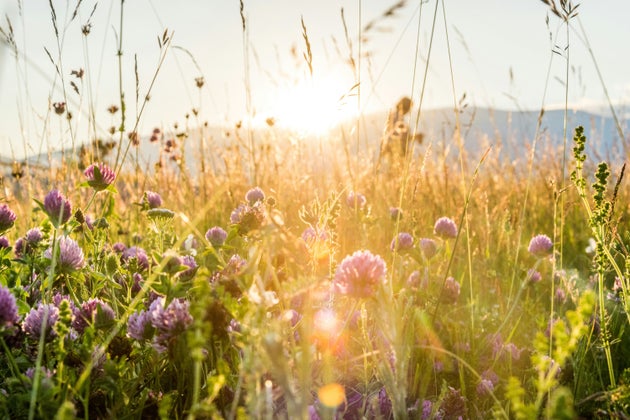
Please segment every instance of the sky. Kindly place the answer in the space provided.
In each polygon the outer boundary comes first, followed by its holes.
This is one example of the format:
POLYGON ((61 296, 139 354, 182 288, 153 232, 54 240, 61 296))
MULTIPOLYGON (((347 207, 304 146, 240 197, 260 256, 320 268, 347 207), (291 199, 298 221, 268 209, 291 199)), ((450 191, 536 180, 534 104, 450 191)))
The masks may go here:
MULTIPOLYGON (((181 127, 186 123, 185 115, 197 112, 199 121, 230 126, 251 116, 252 125, 273 117, 278 125, 305 131, 323 129, 344 117, 389 109, 403 96, 409 96, 424 109, 451 107, 463 97, 462 106, 517 110, 561 107, 564 103, 567 59, 569 63, 569 106, 593 109, 605 104, 604 92, 584 39, 585 34, 612 100, 619 108, 630 99, 630 45, 630 3, 626 0, 582 0, 577 18, 572 19, 567 43, 566 28, 541 0, 419 0, 403 2, 396 0, 243 0, 244 31, 238 0, 125 0, 121 37, 121 1, 82 0, 75 19, 71 19, 77 0, 53 0, 60 40, 55 35, 48 1, 2 0, 0 4, 0 27, 8 34, 10 20, 18 53, 5 43, 0 43, 0 155, 19 157, 50 148, 55 149, 98 136, 107 139, 109 126, 120 124, 120 112, 112 117, 106 110, 112 104, 120 105, 120 82, 122 78, 127 108, 127 127, 130 131, 159 66, 150 95, 139 120, 138 132, 149 133, 155 126, 167 131, 176 123, 181 127), (67 109, 73 114, 72 127, 50 110, 55 102, 67 102, 67 109), (158 39, 166 31, 172 36, 161 66, 158 39), (121 76, 117 53, 117 39, 123 39, 121 76), (70 73, 81 68, 85 73, 81 80, 70 73), (83 37, 81 28, 90 22, 90 34, 83 37), (91 108, 97 126, 87 124, 91 108), (205 80, 201 90, 196 87, 196 77, 205 80), (310 59, 304 36, 304 27, 309 41, 310 59), (138 78, 138 102, 136 98, 136 65, 138 78), (394 6, 394 13, 385 17, 386 11, 394 6), (78 95, 70 85, 71 80, 77 85, 78 95)), ((198 123, 191 117, 188 124, 198 123)))

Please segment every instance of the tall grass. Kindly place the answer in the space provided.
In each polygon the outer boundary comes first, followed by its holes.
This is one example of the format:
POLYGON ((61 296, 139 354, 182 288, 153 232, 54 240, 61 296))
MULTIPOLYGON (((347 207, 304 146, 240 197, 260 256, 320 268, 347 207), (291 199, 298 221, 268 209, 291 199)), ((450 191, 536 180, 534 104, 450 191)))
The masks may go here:
MULTIPOLYGON (((234 124, 221 139, 213 138, 195 110, 184 126, 155 130, 155 157, 142 168, 137 142, 147 141, 139 130, 151 92, 160 88, 159 73, 171 50, 172 32, 158 34, 158 59, 143 97, 134 56, 136 117, 130 119, 123 67, 133 57, 122 54, 128 34, 122 0, 117 33, 118 105, 110 113, 115 152, 99 143, 90 74, 80 96, 86 102, 93 155, 82 155, 74 143, 79 136, 66 109, 62 114, 73 144, 62 161, 3 179, 5 207, 0 208, 0 270, 0 413, 3 418, 459 418, 532 418, 622 417, 629 407, 627 344, 629 272, 628 195, 621 170, 615 175, 607 163, 595 164, 585 153, 583 128, 575 128, 573 155, 568 156, 569 51, 576 46, 566 48, 565 143, 559 148, 539 145, 546 88, 531 148, 512 161, 503 160, 499 146, 487 147, 475 161, 467 151, 461 105, 448 35, 447 3, 436 1, 430 28, 421 27, 422 1, 418 7, 416 63, 422 30, 430 33, 425 69, 413 67, 409 96, 417 103, 404 156, 386 155, 381 165, 374 159, 379 139, 359 140, 370 133, 361 117, 331 133, 325 144, 310 144, 273 125, 254 130, 248 121, 234 124), (453 131, 415 146, 411 136, 423 130, 421 118, 435 31, 445 30, 455 121, 453 131), (65 192, 74 212, 66 221, 48 197, 53 187, 65 192), (186 162, 185 147, 198 148, 194 162, 186 162), (452 156, 445 143, 453 141, 457 156, 452 156), (541 243, 529 239, 543 233, 541 243)), ((342 22, 357 91, 364 81, 363 34, 374 29, 374 20, 365 24, 359 7, 356 56, 353 51, 353 29, 342 22)), ((240 2, 245 74, 244 88, 249 113, 255 88, 250 81, 247 4, 240 2)), ((63 64, 64 32, 50 3, 58 50, 54 63, 64 94, 69 86, 63 64)), ((570 35, 577 9, 570 2, 547 3, 570 35)), ((305 19, 301 20, 305 57, 311 75, 317 70, 305 19)), ((6 43, 18 51, 12 28, 1 28, 6 43)), ((378 18, 387 19, 406 4, 398 1, 378 18)), ((594 57, 581 26, 584 43, 594 57)))

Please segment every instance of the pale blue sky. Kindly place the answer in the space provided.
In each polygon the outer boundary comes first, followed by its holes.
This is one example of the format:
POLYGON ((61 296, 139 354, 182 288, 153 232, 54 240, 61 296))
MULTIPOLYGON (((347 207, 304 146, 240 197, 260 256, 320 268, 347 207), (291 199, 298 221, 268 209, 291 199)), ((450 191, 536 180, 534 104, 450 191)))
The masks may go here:
MULTIPOLYGON (((245 116, 244 52, 238 0, 126 0, 124 12, 123 72, 129 120, 135 117, 134 57, 137 53, 140 81, 140 97, 144 96, 158 58, 157 36, 167 29, 174 31, 173 45, 187 49, 197 61, 200 72, 182 49, 172 49, 161 71, 140 125, 141 132, 149 132, 154 126, 169 127, 176 121, 183 125, 184 115, 194 107, 200 109, 200 120, 231 125, 245 116), (199 96, 194 79, 203 74, 206 83, 199 96)), ((359 28, 375 19, 396 2, 384 0, 331 0, 309 1, 287 0, 244 0, 249 42, 250 80, 252 105, 258 116, 297 119, 303 105, 287 94, 298 79, 308 79, 302 55, 305 51, 300 18, 304 18, 312 48, 315 91, 326 91, 337 98, 353 86, 357 77, 343 59, 349 55, 340 10, 344 11, 355 60, 359 49, 359 28), (290 56, 293 47, 298 57, 290 56)), ((538 0, 446 0, 445 7, 457 98, 465 92, 469 106, 534 109, 541 107, 551 52, 550 29, 563 49, 567 42, 558 18, 548 13, 545 5, 538 0), (549 29, 544 23, 549 14, 549 29)), ((1 0, 0 13, 11 18, 20 55, 17 65, 10 50, 0 45, 0 154, 22 156, 24 138, 30 151, 70 143, 68 129, 56 116, 44 127, 48 102, 64 101, 61 91, 53 88, 55 70, 44 50, 45 46, 57 61, 58 49, 51 22, 51 12, 47 1, 1 0)), ((420 1, 410 1, 391 18, 382 20, 361 45, 361 51, 371 56, 361 61, 361 107, 366 112, 389 107, 404 95, 419 98, 436 0, 428 0, 420 6, 420 1), (422 11, 418 45, 418 12, 422 11)), ((63 73, 68 85, 71 71, 80 68, 89 69, 92 97, 100 130, 113 124, 106 107, 118 103, 118 72, 115 42, 119 26, 120 1, 99 1, 92 21, 92 32, 83 43, 80 28, 86 22, 96 0, 84 0, 76 20, 68 25, 62 49, 63 73)), ((619 104, 630 99, 630 45, 630 3, 626 0, 583 0, 579 15, 613 101, 619 104)), ((603 102, 604 96, 591 59, 582 41, 578 20, 573 21, 570 50, 570 103, 592 106, 603 102)), ((439 6, 423 108, 453 106, 443 11, 439 6)), ((87 81, 84 77, 81 98, 67 85, 69 109, 77 116, 76 137, 81 142, 91 134, 83 123, 89 103, 87 81)), ((551 64, 551 75, 545 103, 549 107, 563 103, 565 60, 556 54, 551 64)), ((74 7, 76 1, 54 0, 59 25, 62 30, 74 7)), ((2 19, 2 29, 7 29, 6 19, 2 19)))

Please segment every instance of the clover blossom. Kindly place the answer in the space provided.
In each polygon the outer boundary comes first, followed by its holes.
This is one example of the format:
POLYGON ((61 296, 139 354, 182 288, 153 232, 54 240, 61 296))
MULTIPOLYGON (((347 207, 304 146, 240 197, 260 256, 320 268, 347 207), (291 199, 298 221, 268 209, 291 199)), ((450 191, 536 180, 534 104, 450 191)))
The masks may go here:
POLYGON ((115 318, 115 314, 112 308, 105 302, 98 298, 92 298, 87 301, 82 303, 80 308, 75 311, 75 317, 72 323, 73 328, 78 332, 82 333, 88 325, 93 324, 97 328, 105 328, 111 325, 115 318))
POLYGON ((222 246, 225 242, 227 238, 228 234, 225 230, 218 226, 215 226, 207 230, 205 237, 214 247, 218 247, 222 246))
POLYGON ((162 200, 161 196, 157 193, 152 191, 145 191, 142 202, 143 208, 148 209, 152 209, 159 208, 162 204, 162 200))
POLYGON ((337 292, 360 298, 373 296, 379 284, 386 282, 386 264, 382 257, 373 254, 369 251, 363 250, 357 251, 350 256, 346 256, 338 266, 333 281, 333 287, 337 292))
POLYGON ((543 234, 540 234, 533 237, 530 242, 528 248, 529 252, 536 257, 541 258, 546 256, 550 254, 553 246, 553 244, 551 240, 548 236, 543 234))
POLYGON ((434 226, 434 233, 440 237, 444 239, 451 238, 456 238, 458 233, 457 226, 453 220, 447 217, 440 217, 436 222, 434 226))
POLYGON ((154 338, 153 346, 159 352, 163 352, 167 350, 171 341, 184 332, 192 323, 193 319, 189 311, 189 302, 184 300, 174 299, 168 306, 164 307, 164 299, 160 296, 151 306, 150 310, 151 322, 157 334, 154 338))
POLYGON ((17 323, 19 319, 17 306, 15 298, 8 288, 0 285, 0 328, 5 326, 10 327, 16 323, 17 323))
POLYGON ((347 197, 346 202, 349 207, 353 209, 357 208, 359 209, 363 209, 367 203, 367 200, 364 194, 353 192, 355 191, 350 191, 347 197))
POLYGON ((390 247, 391 251, 404 251, 413 248, 413 244, 414 240, 412 235, 406 232, 400 232, 397 237, 392 240, 390 247))
POLYGON ((7 204, 2 204, 0 207, 0 233, 4 232, 13 226, 16 219, 15 213, 9 208, 7 204))
POLYGON ((245 198, 246 200, 249 204, 251 206, 255 205, 258 202, 262 202, 265 198, 265 194, 261 188, 257 187, 251 189, 246 193, 245 198))
POLYGON ((31 309, 22 322, 22 329, 26 335, 34 339, 39 339, 45 321, 45 337, 46 341, 49 341, 55 337, 54 324, 56 323, 59 316, 59 309, 53 304, 45 304, 40 302, 36 308, 31 309))
MULTIPOLYGON (((83 252, 78 243, 69 237, 63 236, 57 240, 58 248, 58 265, 61 271, 72 271, 82 269, 85 265, 85 261, 83 252)), ((48 248, 44 253, 44 257, 51 260, 53 259, 53 248, 48 248)))
POLYGON ((43 205, 45 211, 49 217, 53 225, 57 227, 67 222, 70 218, 72 214, 72 207, 70 201, 60 192, 56 189, 52 189, 45 197, 43 205))
POLYGON ((428 238, 421 238, 419 242, 419 247, 421 251, 423 256, 428 260, 432 258, 437 252, 437 246, 436 242, 432 239, 428 238))
POLYGON ((116 176, 113 170, 102 162, 97 164, 93 164, 89 166, 85 169, 84 174, 87 180, 88 185, 93 188, 97 191, 101 191, 107 189, 115 180, 116 176))
POLYGON ((135 259, 139 268, 146 270, 149 268, 149 260, 146 252, 143 248, 135 246, 131 246, 123 251, 121 257, 121 261, 126 264, 129 265, 133 259, 135 259))
POLYGON ((144 341, 152 338, 155 330, 151 322, 151 312, 142 310, 141 311, 132 313, 128 318, 127 331, 128 336, 139 341, 144 341))

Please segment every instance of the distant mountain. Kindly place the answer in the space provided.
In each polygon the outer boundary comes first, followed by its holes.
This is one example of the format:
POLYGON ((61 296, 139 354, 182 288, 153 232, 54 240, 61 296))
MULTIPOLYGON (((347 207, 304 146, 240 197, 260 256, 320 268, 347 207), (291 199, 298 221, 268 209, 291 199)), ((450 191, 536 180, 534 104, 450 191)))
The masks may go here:
MULTIPOLYGON (((521 155, 532 144, 538 123, 539 111, 509 111, 484 108, 469 108, 458 115, 467 153, 473 158, 481 154, 489 147, 499 151, 501 157, 511 160, 521 155)), ((203 145, 196 134, 187 139, 182 133, 164 136, 159 142, 150 143, 149 137, 143 137, 138 148, 130 147, 127 163, 138 164, 143 170, 152 170, 161 159, 162 165, 174 165, 178 156, 183 156, 189 170, 194 174, 201 154, 205 152, 208 162, 221 166, 220 151, 227 146, 247 143, 247 131, 244 127, 228 129, 216 126, 204 128, 203 145), (168 140, 174 141, 174 147, 169 147, 168 140)), ((567 148, 571 151, 573 131, 579 125, 584 126, 587 137, 586 152, 592 160, 604 159, 612 163, 619 163, 625 159, 625 148, 611 117, 599 113, 579 111, 569 111, 567 124, 568 138, 567 148)), ((435 149, 452 143, 455 124, 455 115, 453 109, 434 109, 422 112, 419 129, 432 144, 435 149)), ((562 146, 564 129, 564 110, 552 110, 544 112, 538 134, 537 149, 539 154, 562 146)), ((383 112, 362 117, 361 137, 365 138, 369 147, 377 152, 387 114, 383 112)), ((279 139, 293 141, 297 138, 276 127, 262 127, 253 132, 257 142, 270 142, 279 139)), ((28 158, 29 163, 46 166, 50 158, 48 154, 41 156, 32 156, 28 158)), ((0 156, 0 163, 6 173, 10 173, 13 160, 0 156)), ((63 154, 59 151, 49 154, 54 164, 60 162, 63 154)), ((623 133, 630 133, 627 120, 622 120, 623 133)), ((108 160, 113 162, 117 151, 115 147, 108 155, 108 160)), ((308 144, 310 138, 301 138, 302 143, 308 144)), ((344 124, 349 133, 353 124, 344 124)), ((66 150, 65 157, 72 155, 66 150)), ((452 153, 455 157, 457 151, 453 149, 452 153)))

